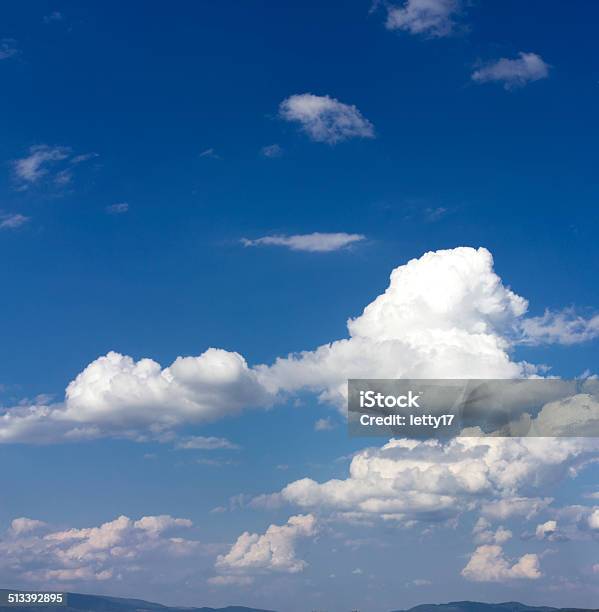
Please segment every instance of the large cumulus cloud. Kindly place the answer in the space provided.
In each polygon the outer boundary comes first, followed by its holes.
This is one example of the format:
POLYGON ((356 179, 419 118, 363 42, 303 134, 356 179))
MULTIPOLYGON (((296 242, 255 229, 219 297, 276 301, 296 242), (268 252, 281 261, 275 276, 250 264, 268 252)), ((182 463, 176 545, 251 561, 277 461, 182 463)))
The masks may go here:
MULTIPOLYGON (((169 366, 163 367, 152 359, 135 359, 112 351, 88 365, 67 387, 63 401, 46 405, 22 405, 6 408, 0 415, 0 442, 45 442, 105 436, 117 436, 143 439, 169 436, 180 426, 203 423, 238 414, 248 408, 267 408, 301 390, 309 389, 317 393, 321 400, 343 409, 347 378, 518 378, 536 373, 534 365, 514 361, 510 351, 532 330, 537 342, 545 336, 543 319, 526 326, 527 301, 505 286, 494 271, 492 255, 484 248, 461 247, 456 249, 430 252, 393 270, 387 290, 368 305, 360 316, 348 321, 348 337, 307 351, 278 358, 273 364, 250 366, 238 353, 212 347, 198 356, 179 357, 169 366)), ((576 329, 584 323, 577 317, 576 329)))

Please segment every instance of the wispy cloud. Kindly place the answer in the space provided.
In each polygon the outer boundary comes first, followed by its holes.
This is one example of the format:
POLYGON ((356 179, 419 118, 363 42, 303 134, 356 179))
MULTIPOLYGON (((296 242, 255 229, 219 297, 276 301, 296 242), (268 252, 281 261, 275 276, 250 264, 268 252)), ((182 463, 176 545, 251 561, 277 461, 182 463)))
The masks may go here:
POLYGON ((473 72, 471 79, 478 83, 495 82, 503 83, 504 88, 508 90, 524 86, 529 83, 547 78, 549 75, 550 66, 537 53, 528 53, 520 52, 517 59, 501 58, 484 66, 473 72))
POLYGON ((554 344, 571 345, 586 342, 599 337, 599 314, 586 318, 580 315, 572 308, 568 308, 558 311, 552 311, 548 310, 541 316, 524 319, 521 325, 523 334, 522 343, 535 345, 542 344, 554 344))
POLYGON ((274 158, 281 157, 283 153, 283 150, 281 146, 277 144, 271 144, 273 145, 264 146, 261 150, 262 156, 269 158, 274 158))
POLYGON ((110 214, 123 214, 129 211, 129 204, 126 202, 120 202, 122 203, 117 203, 110 205, 105 208, 106 212, 110 214))
POLYGON ((202 158, 221 159, 220 155, 217 154, 214 148, 209 148, 202 151, 199 156, 202 158))
POLYGON ((31 146, 26 156, 13 161, 13 172, 19 189, 24 190, 31 186, 39 183, 44 179, 52 181, 58 186, 64 186, 71 182, 73 175, 73 166, 98 156, 95 152, 79 155, 72 155, 71 147, 61 146, 52 146, 44 144, 31 146))
POLYGON ((284 120, 300 123, 301 127, 312 140, 332 144, 353 138, 373 138, 375 134, 373 125, 367 120, 355 106, 343 103, 329 96, 321 96, 305 93, 306 94, 293 95, 286 99, 280 104, 279 113, 284 120))
POLYGON ((245 247, 268 246, 279 246, 286 247, 292 250, 300 251, 319 252, 329 252, 342 249, 354 243, 365 240, 365 236, 361 234, 335 233, 325 233, 315 232, 310 234, 292 235, 274 235, 266 236, 252 240, 243 238, 241 242, 245 247))
POLYGON ((461 0, 407 0, 399 5, 389 4, 387 8, 387 14, 386 27, 391 30, 403 30, 413 34, 420 34, 433 37, 441 37, 449 35, 453 31, 455 24, 455 16, 460 11, 462 4, 461 0))
POLYGON ((59 11, 54 11, 49 14, 43 17, 43 19, 44 23, 49 24, 59 22, 64 20, 64 18, 63 14, 59 11))
POLYGON ((7 214, 0 214, 0 229, 16 229, 27 223, 30 219, 30 218, 18 213, 11 213, 7 214))
POLYGON ((227 449, 232 450, 237 449, 240 447, 225 438, 214 437, 192 436, 177 443, 176 448, 184 450, 210 450, 227 449))
POLYGON ((16 45, 16 41, 9 38, 4 39, 0 40, 0 60, 8 59, 17 55, 19 51, 16 45))

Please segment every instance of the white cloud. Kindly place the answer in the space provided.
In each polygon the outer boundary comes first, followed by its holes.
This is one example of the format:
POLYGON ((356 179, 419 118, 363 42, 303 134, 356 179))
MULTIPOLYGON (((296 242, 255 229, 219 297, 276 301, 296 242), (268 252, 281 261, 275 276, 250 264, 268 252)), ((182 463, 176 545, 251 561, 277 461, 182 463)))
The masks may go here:
MULTIPOLYGON (((546 508, 553 502, 553 498, 538 498, 518 497, 509 495, 502 499, 483 503, 481 511, 485 517, 495 520, 504 520, 513 517, 523 517, 530 519, 546 508)), ((562 459, 558 458, 553 464, 559 468, 562 459)), ((574 451, 574 455, 582 454, 583 450, 581 447, 580 452, 574 451)), ((560 441, 555 440, 555 444, 560 447, 560 441)), ((527 475, 531 476, 530 471, 527 475)))
POLYGON ((0 442, 44 442, 110 436, 140 439, 172 437, 176 429, 184 425, 205 423, 233 415, 250 408, 266 408, 305 389, 318 394, 319 400, 344 410, 348 378, 522 378, 537 373, 533 365, 513 361, 511 357, 528 303, 504 285, 494 271, 492 255, 484 248, 459 248, 428 253, 393 270, 387 290, 368 305, 360 315, 348 321, 349 336, 307 351, 278 358, 272 365, 249 366, 239 353, 212 348, 198 356, 180 357, 165 368, 151 359, 135 359, 112 351, 88 365, 67 387, 63 401, 54 403, 19 404, 0 413, 0 442))
POLYGON ((5 538, 0 539, 0 569, 7 578, 41 586, 47 586, 81 581, 86 582, 103 581, 135 570, 136 564, 160 560, 185 558, 193 553, 199 554, 201 547, 198 541, 174 537, 168 533, 173 530, 188 529, 192 526, 191 521, 163 515, 143 517, 135 521, 124 515, 95 527, 56 530, 41 522, 23 518, 15 519, 5 538))
POLYGON ((461 573, 466 579, 481 582, 502 582, 514 579, 526 579, 533 580, 541 577, 538 555, 532 554, 526 554, 511 565, 504 555, 500 545, 482 545, 475 550, 466 566, 461 573))
POLYGON ((215 576, 208 579, 207 582, 212 585, 217 586, 229 587, 234 586, 248 586, 252 584, 255 580, 250 576, 218 575, 220 576, 215 576))
MULTIPOLYGON (((445 521, 467 511, 479 510, 485 517, 502 520, 514 515, 530 516, 552 500, 513 496, 516 492, 529 490, 569 474, 568 469, 584 461, 587 452, 596 447, 593 442, 580 439, 521 438, 458 438, 446 443, 436 441, 392 440, 380 448, 369 448, 354 454, 347 479, 334 479, 319 483, 307 477, 290 483, 277 493, 256 498, 254 506, 288 503, 306 510, 327 512, 342 519, 346 517, 406 521, 445 521)), ((494 541, 505 541, 509 535, 505 529, 482 536, 494 541)))
POLYGON ((250 369, 239 354, 219 349, 209 349, 197 357, 179 357, 168 367, 163 369, 154 360, 142 359, 136 362, 130 357, 111 352, 88 365, 67 387, 64 403, 51 405, 20 406, 7 410, 0 418, 0 442, 22 441, 45 442, 61 439, 77 439, 110 435, 140 439, 147 436, 156 438, 184 423, 204 423, 238 413, 244 408, 270 405, 273 397, 260 382, 257 372, 250 369))
POLYGON ((238 445, 235 444, 224 438, 214 437, 194 436, 182 440, 175 446, 180 449, 189 450, 204 450, 227 449, 239 449, 238 445))
POLYGON ((126 202, 120 202, 122 203, 117 203, 110 205, 105 208, 106 212, 110 214, 121 214, 125 213, 129 211, 129 204, 126 202))
POLYGON ((34 532, 39 530, 45 527, 46 523, 42 521, 32 519, 25 517, 15 518, 11 523, 11 526, 9 530, 11 534, 18 536, 28 533, 34 532))
POLYGON ((204 150, 200 153, 200 157, 202 158, 221 159, 220 155, 217 154, 214 148, 209 148, 204 150))
POLYGON ((544 523, 537 525, 535 532, 536 538, 541 540, 549 538, 555 534, 557 530, 557 522, 554 520, 549 520, 544 523))
POLYGON ((261 150, 262 156, 269 158, 274 158, 281 157, 283 153, 283 150, 281 146, 277 144, 271 144, 273 145, 264 146, 261 150))
POLYGON ((333 429, 335 425, 331 419, 327 417, 328 418, 321 418, 316 421, 314 425, 315 431, 325 431, 333 429))
POLYGON ((13 161, 13 172, 20 189, 26 189, 30 186, 39 183, 43 178, 51 179, 57 186, 64 186, 72 180, 72 166, 96 157, 98 154, 87 154, 72 156, 71 148, 63 146, 51 146, 42 144, 30 147, 27 156, 13 161), (65 168, 64 164, 69 164, 65 168))
POLYGON ((386 27, 391 30, 404 30, 414 34, 422 34, 437 37, 442 37, 450 34, 455 24, 454 18, 461 8, 461 0, 406 0, 399 5, 390 4, 387 9, 386 27))
POLYGON ((488 64, 473 72, 472 76, 472 80, 480 83, 493 82, 502 82, 507 90, 523 86, 528 83, 543 79, 548 77, 550 67, 538 54, 521 52, 518 59, 502 58, 494 62, 488 64))
POLYGON ((252 240, 246 239, 242 239, 242 244, 247 247, 264 246, 282 246, 297 251, 320 252, 330 252, 342 249, 350 245, 360 241, 365 240, 365 236, 360 234, 336 233, 325 233, 315 232, 311 234, 293 235, 275 235, 267 236, 252 240))
POLYGON ((511 531, 500 526, 494 533, 490 528, 490 523, 485 518, 480 517, 475 525, 473 529, 474 541, 478 544, 491 544, 489 543, 501 544, 511 539, 513 535, 511 531))
POLYGON ((570 345, 589 341, 599 337, 599 315, 586 318, 576 314, 574 310, 570 308, 560 311, 547 311, 541 316, 528 318, 522 322, 522 342, 528 344, 557 344, 570 345))
POLYGON ((16 40, 5 38, 0 41, 0 60, 8 59, 17 55, 19 51, 16 45, 16 40))
POLYGON ((265 570, 292 573, 300 572, 307 566, 306 562, 296 557, 295 545, 298 539, 315 535, 317 528, 316 519, 312 514, 291 516, 285 525, 270 525, 263 535, 245 532, 240 536, 227 554, 218 556, 216 564, 217 569, 226 572, 252 572, 265 570))
POLYGON ((599 574, 599 564, 594 564, 592 567, 593 574, 594 573, 599 574))
POLYGON ((49 24, 59 22, 64 20, 64 17, 62 13, 58 11, 54 11, 49 14, 45 16, 44 17, 43 19, 44 23, 49 24))
POLYGON ((27 223, 30 219, 30 218, 18 213, 12 213, 8 214, 0 214, 0 229, 16 229, 27 223))
POLYGON ((593 510, 588 519, 588 524, 591 529, 595 530, 599 530, 599 508, 597 508, 593 510))
POLYGON ((375 134, 373 125, 365 118, 355 106, 346 104, 328 96, 320 96, 307 93, 290 96, 282 102, 279 109, 280 116, 287 121, 299 122, 304 130, 312 140, 332 144, 352 138, 373 138, 375 134))

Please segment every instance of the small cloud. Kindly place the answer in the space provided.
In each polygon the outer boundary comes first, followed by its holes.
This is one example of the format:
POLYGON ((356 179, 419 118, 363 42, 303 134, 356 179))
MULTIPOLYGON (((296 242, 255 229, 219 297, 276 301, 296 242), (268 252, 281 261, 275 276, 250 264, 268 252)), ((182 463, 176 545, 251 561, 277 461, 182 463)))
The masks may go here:
POLYGON ((216 514, 221 513, 225 513, 227 512, 227 508, 223 506, 218 506, 210 510, 210 513, 216 514))
POLYGON ((430 207, 425 209, 425 217, 428 222, 434 222, 438 221, 447 214, 448 210, 447 208, 441 206, 439 207, 430 207))
POLYGON ((335 425, 330 418, 322 418, 317 420, 314 425, 314 431, 324 431, 334 429, 335 425))
POLYGON ((423 35, 433 37, 443 37, 451 34, 455 25, 454 17, 460 11, 462 4, 461 0, 407 0, 399 5, 387 4, 387 13, 386 28, 390 30, 402 30, 417 35, 423 35))
POLYGON ((423 587, 425 586, 429 586, 433 583, 429 580, 425 579, 415 579, 405 584, 407 585, 405 586, 423 587))
POLYGON ((194 436, 177 443, 176 448, 184 450, 204 450, 227 449, 239 449, 239 446, 224 438, 212 437, 194 436))
POLYGON ((276 469, 283 471, 285 471, 289 469, 289 465, 285 464, 278 464, 276 467, 276 469))
POLYGON ((360 234, 336 233, 325 233, 315 232, 311 234, 295 235, 275 235, 267 236, 252 240, 243 238, 241 241, 243 245, 247 247, 264 246, 279 246, 286 247, 292 250, 300 251, 319 252, 329 252, 342 249, 356 242, 365 240, 365 236, 360 234))
POLYGON ((121 214, 129 212, 129 205, 126 201, 121 203, 116 203, 112 205, 107 206, 105 210, 109 214, 121 214))
POLYGON ((208 148, 200 153, 199 157, 203 158, 220 159, 222 158, 217 154, 213 148, 208 148))
POLYGON ((510 90, 515 88, 522 87, 531 82, 537 81, 548 77, 550 66, 537 54, 520 52, 519 57, 515 59, 501 58, 484 66, 473 73, 471 79, 479 83, 496 82, 503 83, 505 89, 510 90))
POLYGON ((599 574, 599 564, 596 564, 592 566, 592 569, 593 573, 599 574))
POLYGON ((29 534, 38 531, 46 526, 45 522, 37 520, 24 517, 14 519, 11 523, 11 526, 9 532, 13 535, 19 536, 25 534, 29 534))
POLYGON ((48 15, 44 16, 43 19, 44 23, 48 24, 63 21, 64 17, 62 13, 58 11, 54 11, 48 15))
POLYGON ((329 96, 321 96, 305 93, 306 94, 293 95, 286 99, 280 104, 279 113, 284 120, 299 123, 306 134, 314 141, 332 144, 353 138, 375 138, 374 126, 365 118, 355 106, 343 103, 329 96))
POLYGON ((0 41, 0 60, 8 59, 17 55, 20 52, 16 46, 16 41, 12 39, 6 38, 0 41))
POLYGON ((0 214, 0 229, 16 229, 22 226, 28 222, 30 218, 20 214, 16 213, 10 214, 0 214))
POLYGON ((225 576, 218 576, 212 577, 207 580, 208 583, 214 586, 223 586, 227 587, 236 586, 247 586, 253 584, 253 578, 249 576, 238 576, 229 575, 225 576))
POLYGON ((352 572, 353 575, 361 575, 363 574, 363 570, 360 568, 355 568, 352 572))
POLYGON ((77 155, 71 158, 70 161, 71 164, 76 165, 95 158, 99 157, 99 154, 94 152, 90 152, 92 153, 89 153, 77 155))
POLYGON ((203 465, 213 467, 217 467, 219 468, 224 466, 233 465, 237 465, 238 463, 231 460, 224 460, 226 461, 215 459, 201 458, 196 460, 196 464, 203 465))
POLYGON ((271 158, 277 158, 282 156, 283 150, 281 146, 277 144, 274 144, 262 147, 261 152, 264 157, 271 158))
POLYGON ((73 177, 72 167, 98 155, 94 153, 73 156, 70 147, 41 144, 30 147, 27 155, 12 162, 14 176, 18 184, 18 190, 24 190, 34 185, 40 183, 42 179, 46 179, 58 186, 64 186, 70 183, 73 177))

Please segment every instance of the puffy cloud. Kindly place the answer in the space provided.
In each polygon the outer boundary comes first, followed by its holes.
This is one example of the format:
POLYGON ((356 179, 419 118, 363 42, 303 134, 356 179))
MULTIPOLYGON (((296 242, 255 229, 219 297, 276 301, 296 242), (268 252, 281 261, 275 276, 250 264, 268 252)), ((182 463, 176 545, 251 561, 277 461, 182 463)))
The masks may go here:
MULTIPOLYGON (((481 510, 483 515, 488 518, 495 520, 504 520, 513 517, 523 517, 530 519, 548 506, 553 502, 553 498, 535 498, 508 496, 502 499, 483 503, 481 510)), ((559 458, 555 463, 556 467, 560 465, 559 458)), ((560 441, 554 441, 556 445, 560 446, 560 441)))
POLYGON ((509 355, 511 344, 508 338, 527 308, 527 301, 504 286, 493 270, 493 258, 487 249, 460 248, 428 253, 393 270, 388 289, 366 307, 362 315, 348 321, 350 338, 326 344, 314 350, 279 358, 271 367, 262 369, 266 380, 279 389, 292 392, 301 388, 311 388, 320 392, 322 400, 334 402, 341 408, 344 404, 348 378, 514 378, 526 376, 530 370, 526 365, 512 362, 509 355))
POLYGON ((167 439, 179 426, 205 423, 236 414, 251 407, 266 407, 304 389, 317 393, 320 400, 344 410, 348 378, 523 378, 536 373, 534 366, 513 361, 510 354, 521 333, 527 302, 504 285, 494 271, 492 255, 484 248, 459 247, 455 249, 427 253, 393 270, 388 288, 365 308, 361 315, 348 321, 349 337, 306 351, 278 358, 273 364, 250 367, 239 353, 212 348, 198 356, 180 357, 165 368, 151 359, 136 360, 113 351, 93 361, 67 386, 64 401, 52 404, 19 405, 0 412, 0 442, 46 442, 108 436, 128 437, 134 439, 167 439))
POLYGON ((499 527, 494 533, 490 528, 490 523, 485 518, 480 517, 475 525, 473 529, 474 541, 478 544, 488 544, 490 543, 501 544, 512 538, 512 532, 504 527, 499 527))
POLYGON ((16 407, 5 412, 0 418, 0 442, 20 441, 45 442, 59 438, 74 439, 112 435, 141 438, 145 435, 157 437, 183 423, 203 423, 237 413, 246 407, 268 405, 273 398, 259 381, 258 373, 250 369, 239 354, 219 349, 209 349, 198 357, 179 357, 169 367, 162 369, 159 364, 149 358, 135 361, 130 357, 111 352, 88 365, 67 387, 64 403, 50 406, 16 407))
POLYGON ((542 316, 528 318, 522 322, 523 342, 529 344, 557 344, 570 345, 589 341, 599 337, 599 314, 588 318, 577 315, 571 308, 556 312, 547 310, 542 316))
POLYGON ((599 530, 599 508, 595 508, 588 518, 588 524, 591 529, 595 530, 599 530))
MULTIPOLYGON (((516 492, 530 490, 568 474, 568 470, 584 461, 589 451, 597 446, 593 442, 580 439, 514 438, 458 438, 446 443, 436 441, 392 440, 381 448, 364 449, 353 456, 347 479, 334 479, 319 483, 307 477, 290 483, 278 493, 256 498, 253 505, 266 505, 285 502, 306 509, 332 513, 339 517, 397 520, 444 521, 464 512, 479 509, 487 518, 504 519, 517 514, 531 516, 550 500, 514 496, 516 492)), ((503 541, 508 534, 499 530, 493 537, 494 541, 503 541)))
POLYGON ((475 550, 468 563, 461 572, 466 579, 479 582, 501 582, 514 579, 537 579, 541 577, 538 555, 532 554, 525 554, 512 565, 505 557, 500 545, 482 545, 475 550))
POLYGON ((46 526, 45 522, 24 517, 15 518, 11 523, 10 533, 16 536, 18 536, 40 530, 46 526))
POLYGON ((292 573, 300 572, 305 568, 306 562, 296 557, 295 545, 298 539, 315 535, 317 528, 316 519, 312 514, 291 516, 285 525, 270 525, 263 535, 245 532, 240 536, 227 554, 218 556, 216 564, 217 569, 226 572, 252 572, 265 570, 292 573))
POLYGON ((11 213, 9 214, 0 214, 0 229, 15 229, 20 227, 26 223, 30 220, 30 218, 18 213, 11 213))
POLYGON ((124 515, 96 527, 56 530, 42 522, 24 518, 14 519, 5 539, 0 539, 0 569, 5 576, 41 586, 80 581, 89 582, 108 580, 113 576, 136 570, 137 565, 159 560, 185 558, 193 553, 200 554, 201 547, 198 541, 168 536, 167 532, 176 529, 186 529, 192 526, 191 521, 164 515, 160 516, 145 516, 136 521, 124 515))
POLYGON ((343 103, 329 96, 321 96, 305 93, 290 96, 280 104, 279 112, 281 117, 287 121, 298 122, 312 140, 332 144, 352 138, 373 138, 375 134, 373 125, 365 118, 355 106, 343 103))
POLYGON ((517 59, 502 58, 496 61, 482 67, 473 72, 471 79, 479 83, 494 82, 499 82, 504 84, 505 89, 512 89, 517 87, 521 87, 531 82, 543 79, 548 77, 550 67, 538 54, 521 52, 517 59))
POLYGON ((423 34, 435 37, 442 37, 450 34, 454 26, 454 18, 461 8, 461 0, 406 0, 400 5, 390 4, 387 9, 386 27, 391 30, 403 30, 415 34, 423 34))
POLYGON ((545 404, 537 415, 529 421, 525 417, 526 425, 530 435, 549 436, 599 436, 599 402, 595 390, 595 395, 588 393, 580 393, 573 396, 545 404))
POLYGON ((242 244, 247 247, 258 246, 281 246, 286 247, 292 250, 314 252, 329 252, 342 249, 356 242, 364 240, 366 236, 359 234, 350 234, 341 232, 337 233, 327 233, 315 232, 310 234, 296 235, 275 235, 267 236, 252 240, 246 239, 242 239, 242 244))
POLYGON ((535 536, 539 539, 549 538, 555 534, 557 530, 557 522, 554 520, 549 520, 544 523, 537 525, 535 532, 535 536))

